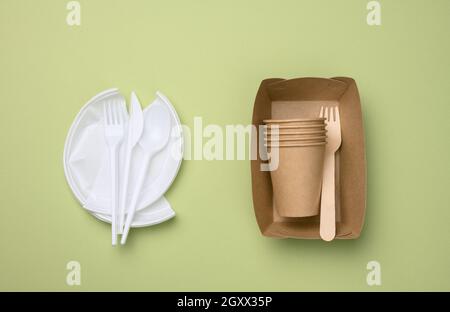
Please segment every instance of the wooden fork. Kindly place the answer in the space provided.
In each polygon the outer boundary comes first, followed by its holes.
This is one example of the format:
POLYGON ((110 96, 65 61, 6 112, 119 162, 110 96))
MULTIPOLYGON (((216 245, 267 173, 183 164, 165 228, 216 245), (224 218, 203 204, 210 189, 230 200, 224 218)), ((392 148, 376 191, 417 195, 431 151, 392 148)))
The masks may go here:
POLYGON ((326 145, 325 153, 321 200, 320 225, 320 235, 323 240, 328 241, 333 240, 336 234, 336 216, 335 193, 335 154, 341 145, 342 144, 339 111, 338 107, 321 107, 320 116, 326 118, 326 128, 328 131, 328 141, 326 145))

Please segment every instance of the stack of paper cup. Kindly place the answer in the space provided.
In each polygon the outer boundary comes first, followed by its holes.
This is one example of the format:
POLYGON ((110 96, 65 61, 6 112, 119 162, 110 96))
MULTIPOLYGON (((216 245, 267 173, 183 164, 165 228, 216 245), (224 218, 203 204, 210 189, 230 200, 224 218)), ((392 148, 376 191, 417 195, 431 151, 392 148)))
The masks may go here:
POLYGON ((263 120, 266 125, 264 133, 265 137, 265 145, 271 154, 278 153, 278 166, 271 171, 271 175, 273 188, 275 207, 279 215, 283 217, 305 217, 317 215, 319 211, 321 189, 325 148, 326 142, 326 126, 324 118, 311 118, 307 119, 263 120))

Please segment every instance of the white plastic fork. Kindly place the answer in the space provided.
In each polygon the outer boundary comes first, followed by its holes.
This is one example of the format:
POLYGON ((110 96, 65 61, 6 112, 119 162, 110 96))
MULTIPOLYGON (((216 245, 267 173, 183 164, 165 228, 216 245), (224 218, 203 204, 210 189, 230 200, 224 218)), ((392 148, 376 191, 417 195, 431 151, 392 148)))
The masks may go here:
POLYGON ((320 235, 323 240, 328 241, 333 240, 336 234, 336 216, 335 193, 335 154, 342 143, 339 111, 338 107, 321 107, 320 116, 325 118, 327 123, 326 127, 328 136, 328 141, 326 145, 325 154, 323 173, 321 202, 320 219, 320 235))
POLYGON ((112 244, 114 247, 117 243, 117 214, 119 198, 118 155, 120 146, 124 137, 125 124, 127 116, 125 102, 123 99, 113 99, 105 101, 103 109, 104 117, 104 128, 105 138, 109 151, 109 155, 111 178, 111 209, 112 229, 112 244))

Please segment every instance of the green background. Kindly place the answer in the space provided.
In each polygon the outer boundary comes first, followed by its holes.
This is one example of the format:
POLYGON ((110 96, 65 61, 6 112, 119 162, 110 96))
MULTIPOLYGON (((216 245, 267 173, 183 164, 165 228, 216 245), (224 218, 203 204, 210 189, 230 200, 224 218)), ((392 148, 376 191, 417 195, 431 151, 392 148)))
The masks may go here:
POLYGON ((450 109, 450 0, 402 0, 382 1, 382 26, 367 26, 366 0, 220 1, 216 0, 166 1, 81 1, 81 26, 71 27, 66 24, 66 1, 0 0, 0 170, 0 290, 190 290, 283 291, 318 290, 450 290, 450 211, 449 170, 450 152, 448 141, 450 109), (92 96, 110 87, 117 87, 126 95, 134 89, 144 104, 149 103, 159 89, 171 99, 185 125, 192 126, 194 116, 202 116, 204 124, 250 124, 254 97, 261 80, 270 77, 292 78, 306 76, 332 77, 351 76, 357 81, 362 100, 367 144, 368 178, 368 201, 365 227, 359 240, 332 242, 270 239, 262 237, 255 221, 252 205, 249 161, 184 161, 179 176, 167 196, 177 214, 175 219, 157 226, 132 231, 126 247, 111 248, 110 227, 92 217, 78 205, 66 183, 62 165, 62 155, 66 134, 79 109, 92 96), (81 262, 82 286, 66 286, 66 265, 71 259, 81 262), (373 259, 381 263, 382 286, 368 286, 366 264, 373 259))

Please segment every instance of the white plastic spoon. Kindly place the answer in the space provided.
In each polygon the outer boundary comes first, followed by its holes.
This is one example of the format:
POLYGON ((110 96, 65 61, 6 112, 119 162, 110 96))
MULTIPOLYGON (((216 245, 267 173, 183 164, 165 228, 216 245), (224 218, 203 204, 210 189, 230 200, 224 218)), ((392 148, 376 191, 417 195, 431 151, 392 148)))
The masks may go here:
POLYGON ((145 156, 139 175, 127 215, 124 230, 121 239, 121 245, 125 244, 136 209, 137 202, 148 171, 148 167, 152 157, 160 151, 167 145, 171 131, 171 124, 170 113, 164 105, 152 105, 145 114, 144 119, 144 130, 138 144, 144 152, 145 156))

